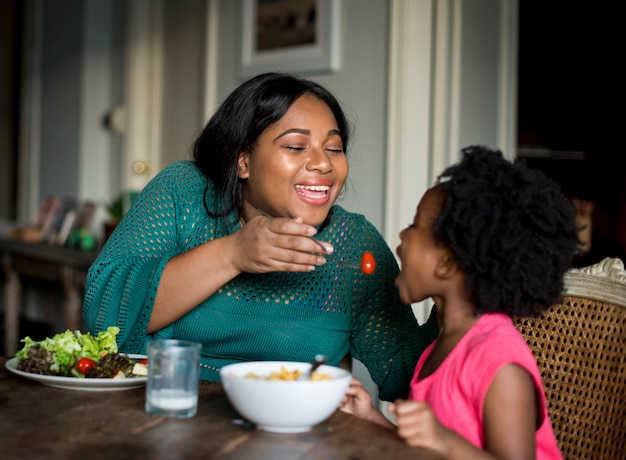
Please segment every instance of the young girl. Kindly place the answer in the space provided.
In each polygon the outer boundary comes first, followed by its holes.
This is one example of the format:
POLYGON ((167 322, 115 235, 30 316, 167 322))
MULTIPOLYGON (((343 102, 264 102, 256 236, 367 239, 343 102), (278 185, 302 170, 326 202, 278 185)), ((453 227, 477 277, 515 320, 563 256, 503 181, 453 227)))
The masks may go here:
POLYGON ((372 406, 368 392, 355 379, 342 404, 342 410, 393 428, 408 445, 428 447, 449 458, 562 459, 547 412, 546 400, 537 364, 531 351, 510 317, 538 314, 560 298, 563 276, 579 246, 573 207, 556 186, 541 173, 506 161, 500 152, 480 147, 468 147, 462 151, 462 161, 444 171, 435 185, 426 192, 419 204, 413 223, 400 233, 401 243, 396 250, 403 266, 395 282, 405 303, 419 302, 431 296, 443 325, 438 339, 425 350, 415 369, 408 400, 397 400, 389 409, 396 417, 397 428, 372 406))

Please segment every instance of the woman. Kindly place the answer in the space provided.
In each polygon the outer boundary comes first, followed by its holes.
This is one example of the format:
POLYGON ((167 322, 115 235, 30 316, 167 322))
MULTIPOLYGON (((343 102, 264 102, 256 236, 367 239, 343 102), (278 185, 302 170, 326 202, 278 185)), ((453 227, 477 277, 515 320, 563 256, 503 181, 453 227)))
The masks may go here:
POLYGON ((176 338, 202 342, 201 378, 218 381, 220 367, 232 362, 258 360, 308 361, 321 352, 336 366, 348 352, 365 364, 379 389, 379 398, 388 400, 407 395, 411 373, 421 352, 439 333, 433 317, 420 328, 410 310, 400 302, 394 282, 398 269, 394 256, 375 227, 362 216, 348 212, 334 204, 347 178, 348 121, 335 97, 319 84, 286 74, 267 73, 243 83, 222 104, 194 144, 194 161, 180 161, 165 168, 146 186, 104 247, 88 274, 83 318, 91 331, 100 331, 111 325, 120 326, 119 349, 131 353, 143 353, 149 339, 176 338), (358 263, 364 251, 369 250, 377 260, 376 272, 370 276, 343 263, 358 263))

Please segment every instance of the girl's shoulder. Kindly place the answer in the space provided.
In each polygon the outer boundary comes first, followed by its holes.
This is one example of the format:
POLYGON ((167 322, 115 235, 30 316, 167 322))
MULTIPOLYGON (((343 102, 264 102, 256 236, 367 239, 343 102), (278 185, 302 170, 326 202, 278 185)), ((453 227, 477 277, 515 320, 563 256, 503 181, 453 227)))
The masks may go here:
POLYGON ((511 318, 507 315, 503 313, 491 313, 483 313, 467 334, 471 339, 471 343, 477 346, 480 344, 502 339, 506 337, 519 335, 511 318))
POLYGON ((467 359, 470 354, 477 361, 485 364, 492 361, 496 365, 506 362, 521 362, 532 361, 532 353, 510 317, 502 313, 484 313, 467 334, 464 346, 467 356, 463 359, 467 359))

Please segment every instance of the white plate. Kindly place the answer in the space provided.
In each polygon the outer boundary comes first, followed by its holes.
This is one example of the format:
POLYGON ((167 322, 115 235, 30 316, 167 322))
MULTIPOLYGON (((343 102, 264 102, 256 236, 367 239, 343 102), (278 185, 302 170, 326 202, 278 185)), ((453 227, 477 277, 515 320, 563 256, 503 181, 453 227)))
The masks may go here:
MULTIPOLYGON (((116 391, 144 387, 148 377, 135 377, 122 379, 104 378, 79 378, 36 374, 22 371, 17 369, 18 359, 13 357, 6 362, 6 368, 11 372, 25 378, 33 380, 48 386, 64 389, 86 391, 116 391)), ((127 355, 132 359, 145 359, 146 355, 131 354, 127 355)))

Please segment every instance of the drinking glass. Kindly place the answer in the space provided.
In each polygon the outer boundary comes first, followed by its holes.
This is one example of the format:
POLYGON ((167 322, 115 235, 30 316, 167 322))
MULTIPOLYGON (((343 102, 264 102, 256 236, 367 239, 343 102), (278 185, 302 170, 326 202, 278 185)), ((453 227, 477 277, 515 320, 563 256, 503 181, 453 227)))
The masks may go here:
POLYGON ((147 344, 148 362, 148 372, 145 409, 148 413, 179 418, 187 418, 192 417, 197 413, 199 374, 199 359, 201 344, 189 341, 168 339, 152 341, 147 344))

